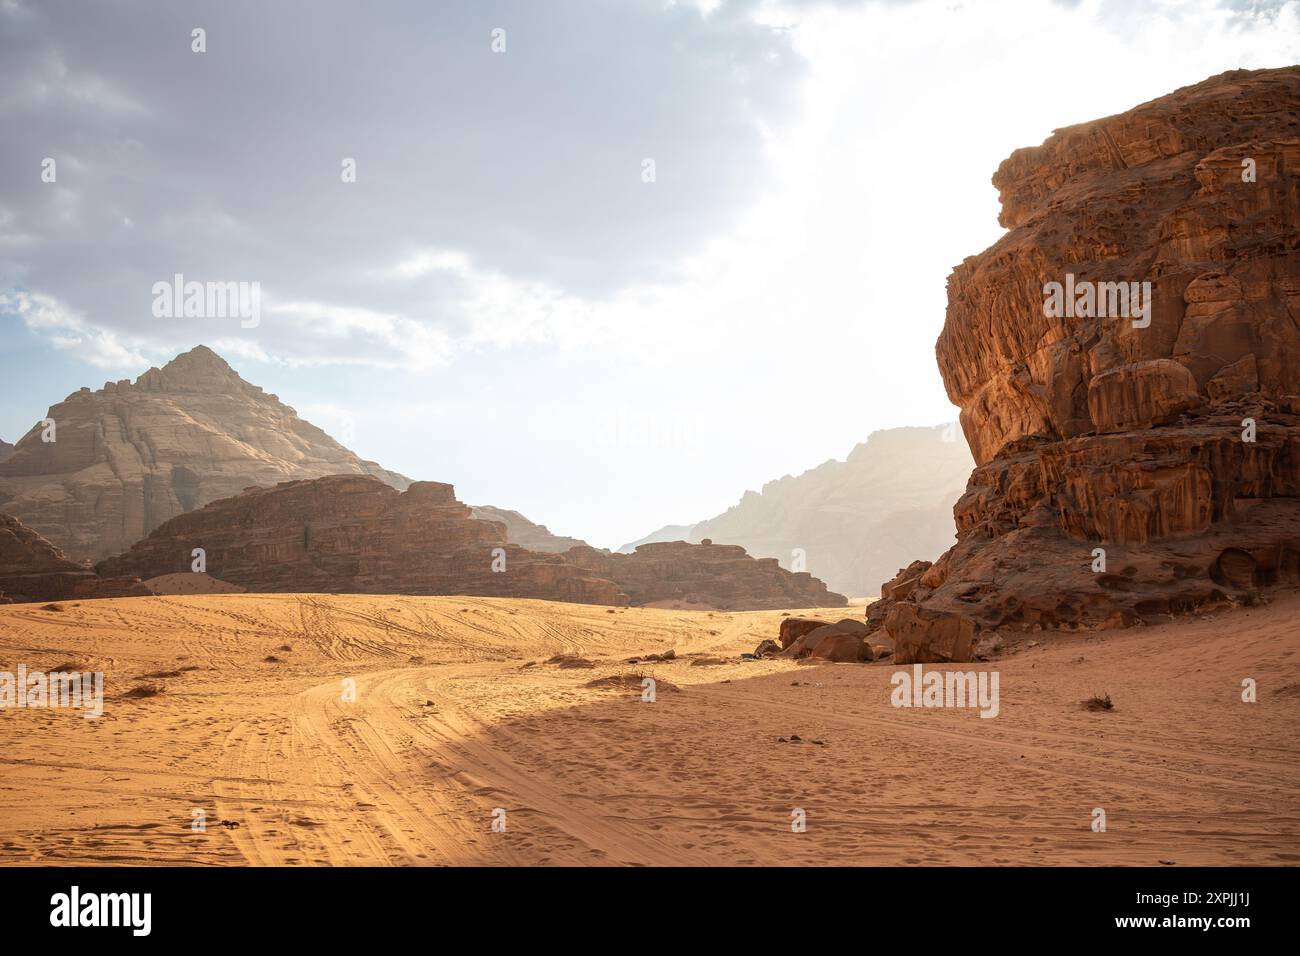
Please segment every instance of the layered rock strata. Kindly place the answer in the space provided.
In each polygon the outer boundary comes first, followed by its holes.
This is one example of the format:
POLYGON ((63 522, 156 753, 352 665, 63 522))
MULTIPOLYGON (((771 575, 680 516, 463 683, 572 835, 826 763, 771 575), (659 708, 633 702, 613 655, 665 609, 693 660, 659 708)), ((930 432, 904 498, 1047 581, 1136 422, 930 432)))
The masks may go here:
POLYGON ((403 493, 372 477, 334 476, 251 489, 169 520, 126 552, 98 564, 103 574, 132 574, 146 579, 194 569, 195 549, 202 549, 203 571, 252 592, 326 592, 481 595, 555 599, 583 603, 623 605, 628 598, 614 583, 565 563, 561 556, 532 552, 507 542, 504 524, 472 519, 470 508, 456 500, 451 484, 415 482, 403 493))
POLYGON ((92 569, 67 559, 56 546, 12 516, 0 514, 0 603, 21 603, 147 595, 151 593, 136 576, 101 577, 92 569))
POLYGON ((1164 620, 1173 614, 1255 600, 1258 589, 1300 583, 1300 68, 1226 73, 1121 114, 1057 131, 1042 146, 1016 151, 994 175, 1008 232, 992 247, 958 266, 949 280, 947 319, 936 348, 939 365, 977 466, 954 511, 959 542, 931 567, 890 583, 870 615, 902 643, 925 644, 927 632, 954 648, 970 641, 968 628, 1109 626, 1164 620))

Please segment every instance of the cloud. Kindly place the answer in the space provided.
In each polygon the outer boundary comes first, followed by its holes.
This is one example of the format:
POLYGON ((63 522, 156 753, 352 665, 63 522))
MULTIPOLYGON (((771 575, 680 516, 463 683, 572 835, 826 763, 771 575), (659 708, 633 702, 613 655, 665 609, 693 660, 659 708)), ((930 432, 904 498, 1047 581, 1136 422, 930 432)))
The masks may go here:
POLYGON ((647 0, 592 5, 584 2, 461 4, 398 3, 378 12, 349 4, 235 2, 193 10, 110 1, 85 9, 10 5, 0 40, 0 107, 8 138, 24 145, 0 156, 0 288, 25 288, 55 296, 102 329, 180 348, 186 337, 151 319, 147 295, 154 282, 179 272, 199 281, 259 281, 267 297, 286 303, 315 303, 327 330, 346 324, 352 334, 304 341, 295 320, 248 333, 265 353, 310 362, 430 363, 446 338, 477 347, 548 340, 558 310, 582 299, 596 300, 663 273, 741 215, 764 181, 760 127, 789 113, 801 67, 781 35, 746 18, 647 0), (432 247, 476 264, 472 278, 443 271, 421 283, 393 281, 383 271, 432 247), (466 312, 517 307, 520 315, 495 334, 466 312), (375 327, 390 329, 388 353, 359 341, 375 327), (59 162, 56 183, 41 182, 38 162, 48 155, 59 162), (191 52, 190 31, 199 21, 207 32, 207 53, 191 52), (641 163, 652 156, 660 181, 642 183, 641 163), (491 32, 507 30, 506 52, 491 51, 491 32), (342 182, 343 160, 356 161, 356 183, 342 182), (376 325, 356 320, 359 309, 391 318, 376 325))
POLYGON ((100 368, 120 368, 137 367, 147 364, 141 353, 132 347, 123 344, 113 332, 90 325, 83 316, 77 314, 55 299, 44 294, 12 291, 0 294, 0 314, 17 315, 28 329, 43 334, 55 349, 73 354, 90 365, 100 368))

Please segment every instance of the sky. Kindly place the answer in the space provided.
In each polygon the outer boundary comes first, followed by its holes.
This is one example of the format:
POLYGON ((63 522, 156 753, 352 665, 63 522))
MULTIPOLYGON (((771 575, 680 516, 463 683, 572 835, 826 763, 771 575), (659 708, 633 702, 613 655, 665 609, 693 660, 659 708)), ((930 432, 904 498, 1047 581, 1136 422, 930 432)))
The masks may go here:
POLYGON ((201 342, 361 455, 414 478, 453 482, 462 501, 513 508, 556 531, 612 548, 663 525, 711 518, 766 482, 844 455, 876 429, 955 420, 934 360, 951 268, 1000 238, 992 171, 1015 148, 1039 144, 1056 128, 1113 114, 1223 71, 1300 63, 1300 1, 1280 2, 897 2, 718 0, 139 3, 0 0, 0 438, 14 441, 71 391, 136 376, 201 342), (180 274, 190 281, 259 283, 260 318, 157 316, 154 284, 180 274))

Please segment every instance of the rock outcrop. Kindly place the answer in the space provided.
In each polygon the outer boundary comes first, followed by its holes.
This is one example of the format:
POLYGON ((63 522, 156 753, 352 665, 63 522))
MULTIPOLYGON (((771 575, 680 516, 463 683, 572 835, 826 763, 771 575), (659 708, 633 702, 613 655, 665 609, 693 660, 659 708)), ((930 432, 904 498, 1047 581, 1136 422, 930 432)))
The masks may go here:
POLYGON ((671 525, 619 550, 631 553, 639 544, 677 540, 696 542, 705 539, 743 546, 752 556, 777 558, 784 567, 793 569, 796 552, 801 556, 804 570, 827 582, 828 588, 851 595, 874 594, 880 581, 916 554, 937 554, 955 541, 951 506, 961 495, 974 462, 956 426, 894 428, 872 433, 867 441, 854 448, 845 461, 829 461, 798 476, 788 476, 765 484, 760 492, 748 492, 727 512, 691 526, 671 525))
POLYGON ((505 524, 508 541, 529 550, 550 553, 562 553, 573 547, 586 547, 588 543, 584 540, 552 534, 546 526, 537 524, 516 511, 490 506, 476 506, 471 506, 472 517, 477 520, 493 521, 505 524))
POLYGON ((12 452, 15 446, 3 440, 0 440, 0 462, 3 462, 12 452))
POLYGON ((370 476, 332 476, 251 489, 169 520, 129 550, 97 565, 104 575, 131 574, 147 579, 193 569, 194 549, 202 549, 205 572, 252 592, 327 592, 479 595, 553 599, 583 603, 624 605, 628 598, 614 583, 568 563, 558 555, 535 553, 508 543, 504 524, 472 519, 470 508, 456 500, 451 484, 414 481, 404 493, 370 476))
POLYGON ((774 609, 793 607, 843 607, 848 601, 843 595, 829 591, 824 583, 806 572, 788 572, 773 558, 755 559, 740 546, 715 544, 707 540, 695 545, 681 541, 643 544, 631 554, 615 553, 587 547, 572 548, 564 554, 564 560, 617 583, 633 605, 655 604, 713 608, 725 610, 774 609))
POLYGON ((76 559, 96 560, 123 550, 172 517, 256 485, 272 485, 285 480, 339 474, 374 475, 402 490, 410 481, 354 454, 272 395, 244 381, 221 357, 202 345, 131 381, 108 383, 97 392, 84 388, 48 409, 53 431, 36 424, 0 462, 0 509, 19 518, 76 559))
POLYGON ((956 268, 949 281, 947 321, 936 346, 939 366, 977 465, 954 511, 959 542, 919 578, 871 609, 899 643, 900 659, 951 659, 970 638, 967 628, 1088 627, 1158 621, 1177 613, 1253 600, 1256 589, 1300 581, 1300 68, 1230 72, 1109 118, 1059 130, 1040 147, 1018 150, 996 172, 1006 236, 956 268))
POLYGON ((135 577, 102 578, 90 568, 68 560, 56 546, 12 516, 0 513, 0 603, 22 603, 110 597, 141 596, 152 593, 135 577))

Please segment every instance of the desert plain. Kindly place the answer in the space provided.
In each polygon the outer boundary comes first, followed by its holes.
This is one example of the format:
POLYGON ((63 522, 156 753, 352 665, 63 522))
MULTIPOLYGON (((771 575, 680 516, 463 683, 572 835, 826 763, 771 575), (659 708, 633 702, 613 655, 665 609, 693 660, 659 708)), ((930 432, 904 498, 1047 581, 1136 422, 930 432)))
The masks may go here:
POLYGON ((983 720, 974 709, 893 707, 892 663, 815 664, 740 656, 775 634, 784 613, 861 618, 864 608, 741 612, 605 607, 519 599, 320 594, 191 594, 0 606, 0 670, 74 667, 105 673, 105 714, 93 720, 67 709, 0 709, 0 865, 724 865, 1297 864, 1300 855, 1300 594, 1284 594, 1263 605, 1119 631, 1010 635, 1002 652, 990 660, 944 668, 999 673, 998 716, 983 720), (1111 697, 1109 712, 1083 706, 1093 694, 1111 697), (1245 678, 1256 681, 1256 702, 1241 699, 1245 678), (644 699, 643 678, 655 679, 654 701, 644 699), (671 650, 671 660, 629 662, 671 650), (1094 830, 1097 808, 1105 811, 1105 832, 1094 830), (795 810, 803 810, 807 829, 792 827, 795 810))

